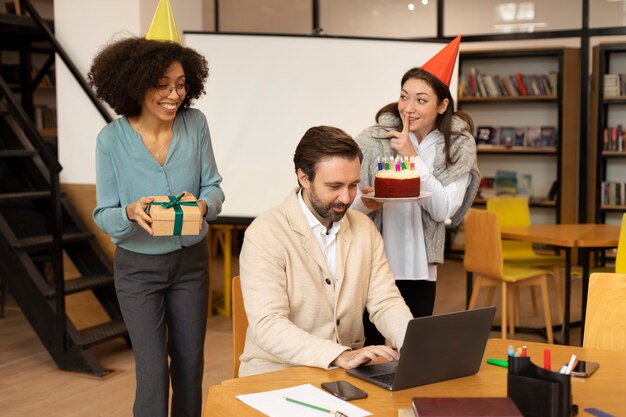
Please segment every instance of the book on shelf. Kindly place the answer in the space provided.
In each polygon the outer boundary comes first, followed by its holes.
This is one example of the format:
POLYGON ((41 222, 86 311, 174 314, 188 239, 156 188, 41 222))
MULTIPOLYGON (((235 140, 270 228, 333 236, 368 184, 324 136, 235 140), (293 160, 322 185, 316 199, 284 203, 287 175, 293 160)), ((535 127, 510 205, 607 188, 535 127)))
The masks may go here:
POLYGON ((517 195, 517 173, 513 171, 497 170, 495 178, 495 187, 497 195, 517 195))
POLYGON ((623 152, 626 148, 626 141, 623 128, 621 124, 616 127, 608 127, 603 130, 603 151, 614 151, 623 152))
POLYGON ((543 148, 556 147, 556 140, 555 135, 556 128, 552 126, 542 126, 540 129, 540 147, 543 148))
POLYGON ((515 130, 515 136, 514 145, 522 147, 526 146, 526 127, 516 127, 515 130))
POLYGON ((499 138, 499 128, 492 126, 480 126, 477 128, 476 141, 478 145, 495 145, 500 143, 499 138))
POLYGON ((483 416, 500 417, 524 417, 510 397, 414 397, 412 400, 412 408, 416 417, 479 417, 483 416))
POLYGON ((558 182, 556 181, 554 181, 551 186, 547 195, 546 200, 551 201, 556 200, 556 197, 559 190, 558 182))
POLYGON ((531 196, 532 192, 532 178, 531 174, 517 174, 517 195, 527 196, 531 196))
POLYGON ((601 183, 601 204, 604 206, 626 206, 626 183, 620 182, 609 181, 605 181, 601 183))
POLYGON ((527 147, 532 148, 540 148, 541 144, 541 127, 537 126, 531 126, 527 128, 526 137, 526 143, 527 147))
POLYGON ((513 96, 511 97, 519 96, 519 93, 514 86, 510 81, 508 76, 501 76, 500 78, 501 82, 504 87, 506 91, 508 96, 513 96))
POLYGON ((479 198, 485 199, 495 197, 497 196, 495 185, 495 177, 482 177, 480 181, 478 193, 477 194, 479 198))
POLYGON ((501 127, 499 133, 499 142, 500 144, 508 147, 512 147, 515 143, 515 128, 513 127, 501 127))
POLYGON ((605 74, 603 84, 603 96, 606 98, 614 98, 620 96, 620 78, 619 74, 605 74))
POLYGON ((529 91, 524 81, 524 75, 520 73, 516 73, 513 75, 515 80, 516 86, 521 95, 525 96, 529 95, 529 91))

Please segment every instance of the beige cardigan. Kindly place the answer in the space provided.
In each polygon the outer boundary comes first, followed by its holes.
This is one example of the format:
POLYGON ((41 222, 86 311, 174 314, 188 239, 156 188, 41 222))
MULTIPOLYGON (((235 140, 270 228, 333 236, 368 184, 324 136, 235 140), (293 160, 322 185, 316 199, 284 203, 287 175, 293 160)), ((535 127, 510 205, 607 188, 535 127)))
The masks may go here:
POLYGON ((345 350, 361 348, 364 343, 362 315, 366 307, 373 322, 385 337, 397 348, 401 348, 408 321, 413 318, 398 290, 384 253, 382 238, 369 218, 363 214, 349 209, 337 234, 337 282, 332 287, 325 258, 297 201, 297 189, 292 191, 283 204, 259 216, 247 230, 240 258, 241 283, 245 307, 249 323, 244 351, 241 357, 240 375, 244 376, 276 370, 291 366, 304 365, 329 369, 332 361, 345 350))

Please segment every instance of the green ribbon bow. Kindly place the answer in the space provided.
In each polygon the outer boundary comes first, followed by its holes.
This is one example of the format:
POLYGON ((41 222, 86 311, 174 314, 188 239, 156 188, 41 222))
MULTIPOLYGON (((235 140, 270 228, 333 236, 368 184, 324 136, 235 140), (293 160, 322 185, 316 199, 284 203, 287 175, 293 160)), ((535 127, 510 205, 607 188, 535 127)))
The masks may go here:
POLYGON ((183 219, 184 213, 181 206, 197 206, 197 201, 187 201, 183 202, 179 201, 184 197, 184 193, 177 196, 168 196, 170 202, 151 202, 148 207, 148 213, 152 205, 158 205, 166 209, 174 208, 175 213, 174 222, 174 226, 173 235, 177 236, 181 235, 182 231, 183 219))

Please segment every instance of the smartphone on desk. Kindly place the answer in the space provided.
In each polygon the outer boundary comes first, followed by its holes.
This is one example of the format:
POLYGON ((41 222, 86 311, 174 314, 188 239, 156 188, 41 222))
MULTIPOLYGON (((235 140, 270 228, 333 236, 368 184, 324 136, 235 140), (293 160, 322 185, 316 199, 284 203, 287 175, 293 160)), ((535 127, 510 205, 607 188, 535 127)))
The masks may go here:
POLYGON ((571 372, 572 375, 578 377, 588 377, 594 372, 598 369, 600 363, 581 360, 579 360, 571 372))
POLYGON ((322 383, 321 386, 323 389, 331 393, 337 397, 343 400, 347 401, 365 398, 369 395, 364 391, 348 382, 344 380, 340 380, 338 381, 333 381, 322 383))

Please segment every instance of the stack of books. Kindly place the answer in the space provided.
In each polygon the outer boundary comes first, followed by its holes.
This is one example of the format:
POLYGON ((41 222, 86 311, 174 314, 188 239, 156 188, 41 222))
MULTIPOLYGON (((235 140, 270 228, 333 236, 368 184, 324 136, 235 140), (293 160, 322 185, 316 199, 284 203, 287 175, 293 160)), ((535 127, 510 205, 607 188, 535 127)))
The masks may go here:
POLYGON ((619 74, 604 74, 603 93, 604 98, 614 98, 620 96, 620 78, 619 74))
POLYGON ((626 140, 623 128, 621 124, 616 127, 608 127, 604 129, 603 134, 603 151, 615 151, 622 152, 626 150, 626 140))

